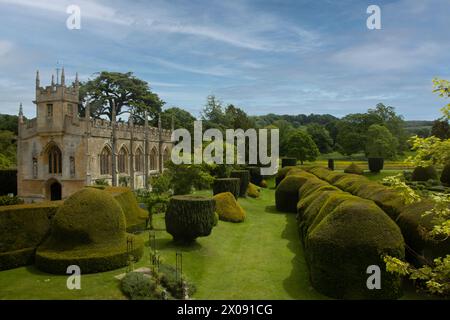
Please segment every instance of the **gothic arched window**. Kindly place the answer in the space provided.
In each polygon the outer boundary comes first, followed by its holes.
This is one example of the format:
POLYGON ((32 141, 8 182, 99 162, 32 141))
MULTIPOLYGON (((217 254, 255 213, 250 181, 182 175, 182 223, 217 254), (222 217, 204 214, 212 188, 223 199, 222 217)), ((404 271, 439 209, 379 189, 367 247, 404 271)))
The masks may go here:
POLYGON ((60 149, 55 145, 53 145, 48 151, 48 157, 49 173, 52 174, 61 174, 62 172, 62 155, 60 149))
POLYGON ((104 147, 100 155, 100 174, 104 175, 107 174, 111 174, 111 163, 112 165, 111 156, 111 152, 109 148, 108 147, 104 147))
POLYGON ((143 154, 141 149, 139 148, 138 148, 135 155, 135 171, 139 171, 137 172, 143 171, 143 154))
POLYGON ((157 170, 157 153, 156 148, 153 148, 150 153, 150 170, 157 170))
POLYGON ((32 168, 33 178, 37 178, 38 176, 38 162, 37 157, 33 157, 32 160, 32 168))
POLYGON ((170 159, 170 154, 168 149, 166 148, 163 153, 163 165, 165 166, 170 159))
POLYGON ((118 157, 118 169, 119 173, 125 173, 127 172, 128 154, 125 148, 123 147, 122 147, 119 152, 118 157))

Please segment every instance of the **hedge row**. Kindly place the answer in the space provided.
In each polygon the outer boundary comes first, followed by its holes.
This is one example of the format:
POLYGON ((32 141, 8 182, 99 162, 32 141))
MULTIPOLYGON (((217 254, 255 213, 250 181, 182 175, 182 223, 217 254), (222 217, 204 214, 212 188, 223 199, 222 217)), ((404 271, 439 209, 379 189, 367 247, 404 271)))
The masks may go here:
POLYGON ((404 258, 404 241, 399 228, 374 202, 354 196, 349 193, 343 191, 312 174, 297 168, 286 173, 276 192, 276 207, 292 212, 294 203, 297 212, 298 230, 305 252, 306 261, 310 271, 311 284, 319 291, 331 297, 345 299, 393 299, 401 296, 401 278, 397 275, 388 273, 381 266, 381 290, 368 290, 367 285, 367 267, 374 265, 383 266, 382 255, 387 254, 400 258, 404 258))
MULTIPOLYGON (((49 250, 45 248, 39 248, 36 254, 35 263, 38 268, 43 271, 54 274, 66 274, 67 267, 71 265, 77 265, 80 267, 82 274, 94 273, 117 269, 127 265, 129 256, 128 256, 126 239, 122 239, 121 241, 113 242, 105 246, 100 251, 98 248, 89 246, 79 249, 67 251, 53 250, 49 250)), ((140 237, 132 235, 128 235, 133 240, 133 250, 129 252, 137 262, 143 255, 144 242, 140 237)))
POLYGON ((51 223, 51 218, 55 215, 58 208, 62 203, 61 200, 56 202, 46 202, 42 203, 5 206, 0 207, 0 270, 5 270, 33 263, 34 253, 38 245, 40 245, 49 232, 51 223))
MULTIPOLYGON (((319 178, 327 181, 342 190, 362 198, 372 200, 396 222, 400 228, 404 237, 406 243, 415 255, 421 256, 430 262, 435 258, 450 253, 450 239, 443 241, 434 241, 427 238, 424 231, 431 230, 433 226, 432 221, 434 217, 431 215, 424 216, 424 213, 433 207, 432 203, 428 201, 423 201, 406 206, 404 197, 394 190, 388 187, 372 181, 362 176, 350 174, 337 173, 322 167, 307 168, 307 170, 315 175, 319 178)), ((408 256, 408 259, 418 263, 413 256, 408 256)))
POLYGON ((134 254, 136 259, 142 255, 143 245, 139 239, 126 233, 126 229, 135 228, 143 223, 146 212, 139 208, 135 198, 128 188, 108 188, 104 190, 93 188, 84 188, 73 195, 65 201, 59 201, 7 206, 0 207, 0 270, 10 269, 35 262, 42 270, 54 273, 65 273, 67 265, 80 263, 83 268, 83 272, 97 272, 119 267, 126 265, 127 259, 126 247, 127 237, 134 239, 135 245, 134 254))

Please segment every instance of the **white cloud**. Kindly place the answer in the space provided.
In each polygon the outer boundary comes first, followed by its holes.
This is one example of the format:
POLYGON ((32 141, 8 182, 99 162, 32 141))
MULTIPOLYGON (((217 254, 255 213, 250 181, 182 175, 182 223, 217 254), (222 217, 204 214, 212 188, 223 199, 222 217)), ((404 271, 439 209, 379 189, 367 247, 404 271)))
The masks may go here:
POLYGON ((0 0, 0 3, 16 6, 24 7, 31 9, 42 10, 67 15, 66 10, 69 5, 76 5, 80 7, 82 20, 84 18, 92 19, 115 24, 124 25, 131 25, 133 20, 120 15, 118 10, 92 1, 79 0, 75 3, 71 0, 65 0, 61 1, 53 0, 0 0))
POLYGON ((333 61, 348 67, 356 68, 367 71, 406 71, 412 68, 427 64, 442 52, 442 45, 432 42, 419 43, 415 45, 404 45, 393 43, 379 42, 375 42, 344 49, 332 56, 333 61))
POLYGON ((0 58, 2 58, 8 54, 10 53, 13 48, 13 44, 10 41, 0 40, 0 58))

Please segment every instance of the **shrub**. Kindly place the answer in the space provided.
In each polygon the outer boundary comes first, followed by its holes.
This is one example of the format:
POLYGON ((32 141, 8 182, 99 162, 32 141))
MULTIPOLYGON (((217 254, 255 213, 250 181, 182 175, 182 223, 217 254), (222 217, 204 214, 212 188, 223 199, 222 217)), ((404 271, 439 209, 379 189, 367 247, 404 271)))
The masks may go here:
POLYGON ((282 168, 292 166, 296 166, 297 162, 297 159, 295 158, 290 158, 284 157, 286 158, 281 158, 281 166, 282 168))
POLYGON ((345 167, 344 173, 349 173, 353 174, 362 175, 364 173, 363 169, 362 169, 357 165, 355 163, 351 163, 346 169, 345 167))
POLYGON ((131 232, 145 227, 145 222, 148 217, 148 213, 145 209, 140 208, 136 198, 132 190, 126 187, 106 187, 104 190, 112 195, 116 201, 117 201, 125 215, 126 221, 126 226, 127 230, 131 232))
POLYGON ((123 293, 132 300, 157 300, 161 299, 161 294, 157 290, 157 285, 154 279, 149 276, 144 274, 140 272, 129 272, 122 278, 120 286, 123 293))
POLYGON ((434 226, 433 219, 433 215, 423 215, 434 207, 433 201, 424 200, 405 206, 398 218, 397 223, 402 231, 405 240, 408 245, 419 256, 409 257, 415 264, 423 264, 425 258, 429 262, 436 258, 444 256, 450 252, 450 238, 448 238, 444 241, 437 241, 427 237, 427 233, 431 231, 434 226))
POLYGON ((17 194, 17 170, 13 170, 4 169, 0 170, 0 182, 1 180, 0 189, 0 195, 6 195, 11 193, 15 195, 17 194))
POLYGON ((191 193, 194 187, 198 189, 205 188, 209 188, 209 187, 213 181, 213 178, 205 168, 204 166, 195 164, 175 164, 171 161, 167 161, 166 169, 163 175, 167 175, 170 182, 171 188, 175 195, 180 195, 187 194, 191 193))
POLYGON ((160 175, 150 177, 149 181, 151 186, 152 192, 159 194, 167 193, 170 191, 171 185, 170 178, 168 174, 164 172, 165 173, 159 174, 160 175))
POLYGON ((378 173, 379 172, 383 169, 384 165, 384 158, 375 158, 369 157, 368 160, 368 166, 370 171, 374 173, 378 173))
POLYGON ((109 186, 109 184, 107 180, 105 179, 96 179, 94 182, 95 186, 109 186))
POLYGON ((34 261, 34 254, 37 247, 44 239, 50 231, 50 220, 55 214, 62 201, 55 201, 53 202, 46 202, 31 204, 27 204, 4 206, 0 207, 0 270, 9 269, 30 264, 34 261))
POLYGON ((248 170, 234 170, 230 172, 230 177, 235 178, 239 178, 240 180, 240 197, 245 197, 246 195, 247 190, 249 182, 250 182, 250 174, 248 170))
POLYGON ((298 194, 300 187, 312 176, 308 173, 305 172, 285 177, 282 181, 278 186, 276 190, 275 195, 276 206, 277 210, 287 212, 296 212, 296 206, 299 199, 298 194))
POLYGON ((40 269, 50 273, 65 274, 68 265, 79 265, 83 274, 92 273, 115 269, 125 266, 128 262, 127 239, 133 241, 133 249, 131 253, 135 259, 139 259, 143 252, 143 242, 140 238, 126 233, 126 223, 125 216, 120 206, 110 193, 92 188, 84 188, 70 196, 58 210, 52 221, 50 236, 38 248, 36 255, 36 266, 40 269))
POLYGON ((414 169, 414 170, 411 177, 412 181, 421 181, 436 180, 438 179, 438 175, 434 167, 433 166, 421 167, 423 166, 419 166, 414 169))
POLYGON ((404 258, 404 245, 403 238, 397 225, 379 208, 373 202, 357 198, 353 198, 342 202, 323 218, 314 228, 310 228, 305 241, 305 248, 306 258, 310 271, 311 284, 320 292, 334 298, 345 299, 394 299, 401 296, 401 277, 388 273, 381 267, 381 290, 368 290, 366 283, 368 276, 366 272, 369 265, 383 266, 382 254, 387 254, 400 258, 404 258))
POLYGON ((216 213, 219 215, 219 219, 224 221, 237 222, 241 222, 245 220, 245 212, 230 192, 221 193, 217 194, 212 198, 216 201, 215 202, 216 213))
MULTIPOLYGON (((177 299, 185 299, 183 290, 182 285, 177 277, 176 270, 173 266, 163 264, 159 266, 160 279, 161 283, 170 293, 173 296, 177 299)), ((185 283, 187 287, 187 292, 190 298, 196 291, 196 288, 194 284, 187 279, 183 274, 182 279, 185 283)))
POLYGON ((268 186, 267 181, 266 180, 262 180, 259 186, 263 188, 267 188, 268 186))
POLYGON ((450 186, 450 163, 447 163, 444 167, 442 172, 441 174, 440 181, 445 185, 450 186))
POLYGON ((260 185, 263 179, 263 177, 261 174, 261 168, 259 167, 254 166, 250 166, 246 168, 250 173, 250 182, 258 186, 260 185))
POLYGON ((254 198, 258 198, 260 195, 260 188, 256 185, 252 183, 249 183, 249 185, 247 191, 248 196, 254 198))
POLYGON ((238 178, 222 178, 220 179, 215 179, 213 183, 213 193, 214 195, 225 192, 229 192, 233 194, 236 199, 239 197, 240 191, 240 179, 238 178))
POLYGON ((173 196, 170 200, 165 218, 167 232, 172 235, 175 241, 186 242, 192 242, 198 237, 207 236, 211 233, 214 223, 215 201, 211 198, 202 196, 186 195, 182 195, 180 196, 173 196))
POLYGON ((23 204, 24 202, 23 200, 16 196, 12 196, 5 195, 7 196, 0 196, 0 206, 15 205, 19 204, 23 204))

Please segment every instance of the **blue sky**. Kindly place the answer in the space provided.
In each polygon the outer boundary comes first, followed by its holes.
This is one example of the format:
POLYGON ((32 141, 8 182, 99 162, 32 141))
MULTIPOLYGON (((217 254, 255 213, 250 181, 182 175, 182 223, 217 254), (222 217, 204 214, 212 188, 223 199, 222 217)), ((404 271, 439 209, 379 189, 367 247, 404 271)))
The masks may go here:
POLYGON ((25 115, 34 117, 34 82, 36 69, 41 70, 41 84, 48 84, 58 61, 65 66, 67 80, 73 80, 75 72, 79 72, 81 80, 86 80, 96 72, 103 70, 124 72, 132 71, 139 77, 149 82, 152 89, 167 103, 165 107, 178 106, 198 115, 208 95, 213 94, 226 103, 233 103, 253 115, 270 113, 289 114, 330 113, 337 116, 364 111, 380 102, 393 106, 408 119, 432 120, 439 117, 439 109, 448 102, 432 93, 432 77, 450 78, 450 0, 406 0, 390 1, 342 0, 202 1, 171 1, 0 0, 0 113, 16 114, 19 102, 23 102, 25 115), (367 8, 371 3, 381 7, 382 30, 368 30, 366 26, 367 8), (78 5, 81 10, 81 30, 66 29, 66 7, 72 4, 78 5))

